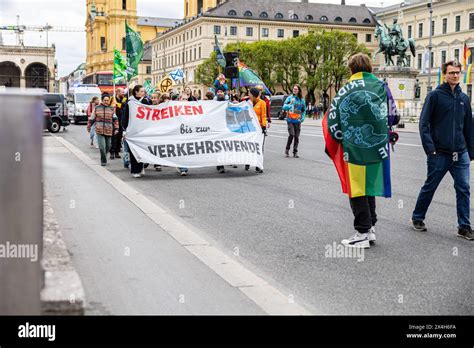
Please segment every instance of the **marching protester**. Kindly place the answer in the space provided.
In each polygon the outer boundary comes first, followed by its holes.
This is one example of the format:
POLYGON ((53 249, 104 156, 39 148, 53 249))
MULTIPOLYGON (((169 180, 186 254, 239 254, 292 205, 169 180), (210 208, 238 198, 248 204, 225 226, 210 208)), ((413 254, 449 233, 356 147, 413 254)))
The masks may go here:
POLYGON ((204 97, 204 100, 214 100, 214 93, 211 91, 209 91, 207 92, 206 93, 204 97))
MULTIPOLYGON (((98 106, 100 104, 99 97, 96 96, 92 98, 91 102, 90 102, 86 112, 87 114, 88 120, 89 120, 97 105, 98 106)), ((90 145, 93 149, 94 146, 95 130, 95 124, 93 124, 90 130, 90 145)), ((95 145, 96 148, 98 148, 98 145, 95 145)))
POLYGON ((255 87, 260 91, 260 98, 266 103, 267 117, 267 128, 270 128, 272 120, 271 121, 270 108, 270 99, 262 85, 259 85, 255 87))
POLYGON ((293 94, 287 98, 283 107, 283 111, 287 111, 287 120, 288 130, 289 134, 285 152, 285 156, 289 158, 289 152, 293 142, 293 155, 295 158, 299 158, 298 153, 299 138, 301 130, 301 123, 303 123, 305 119, 306 113, 306 109, 305 100, 303 99, 302 90, 301 86, 295 85, 293 88, 293 94))
MULTIPOLYGON (((250 89, 249 94, 250 100, 252 103, 260 125, 264 134, 264 138, 266 135, 267 121, 267 107, 265 102, 260 97, 260 90, 254 87, 250 89)), ((262 169, 256 166, 256 173, 263 173, 262 169)), ((245 170, 249 170, 249 165, 245 165, 245 170)), ((262 147, 262 151, 264 151, 263 146, 264 148, 265 138, 262 147)))
POLYGON ((153 92, 151 96, 151 99, 152 105, 158 105, 160 102, 160 93, 158 92, 153 92))
POLYGON ((215 95, 214 100, 219 101, 224 101, 228 100, 228 96, 225 94, 225 90, 221 87, 218 87, 216 90, 216 97, 215 95))
POLYGON ((123 133, 122 126, 122 121, 123 105, 126 101, 126 96, 125 98, 124 92, 122 88, 118 88, 116 91, 115 102, 115 113, 118 119, 119 125, 117 134, 112 137, 112 142, 110 152, 110 159, 112 160, 115 158, 121 158, 120 153, 122 145, 122 137, 123 133))
POLYGON ((472 112, 469 97, 462 91, 460 86, 461 64, 456 61, 448 61, 442 65, 442 71, 444 75, 444 83, 428 94, 421 113, 419 127, 422 144, 427 156, 427 178, 419 194, 412 216, 413 229, 417 231, 427 231, 424 221, 428 209, 438 186, 448 171, 454 179, 454 186, 456 193, 456 200, 458 224, 458 236, 470 240, 474 240, 474 236, 471 228, 470 217, 470 163, 474 158, 474 128, 472 124, 472 112))
POLYGON ((229 90, 229 87, 226 81, 226 78, 224 74, 220 74, 216 79, 214 85, 215 90, 221 89, 223 90, 225 94, 227 94, 229 90))
POLYGON ((195 97, 192 92, 191 88, 188 86, 186 86, 184 90, 184 94, 188 97, 187 98, 186 100, 191 102, 196 101, 198 101, 198 98, 195 97))
POLYGON ((102 102, 100 105, 96 106, 88 121, 87 131, 91 133, 91 127, 95 124, 95 131, 100 152, 102 166, 106 166, 107 162, 107 154, 110 150, 112 138, 114 135, 118 133, 119 122, 115 113, 114 107, 110 106, 110 98, 108 94, 104 94, 102 97, 102 102))
MULTIPOLYGON (((122 124, 124 131, 124 137, 126 137, 126 130, 128 127, 130 116, 130 112, 129 103, 131 101, 136 101, 143 104, 148 105, 152 105, 148 98, 145 98, 146 93, 144 87, 140 85, 136 85, 132 90, 132 94, 129 101, 126 105, 125 109, 123 111, 123 117, 122 124)), ((138 178, 142 177, 145 173, 145 164, 137 162, 137 161, 131 150, 130 152, 129 150, 130 166, 131 173, 134 178, 138 178)))
POLYGON ((160 104, 166 102, 170 100, 170 95, 168 93, 164 93, 160 96, 158 104, 160 104))
POLYGON ((372 74, 372 65, 371 60, 367 55, 359 53, 351 57, 348 64, 352 74, 347 84, 341 88, 331 105, 331 112, 323 119, 323 130, 326 143, 326 152, 332 159, 338 172, 343 190, 349 196, 350 204, 354 217, 354 227, 357 232, 350 238, 342 240, 342 244, 349 247, 370 248, 370 242, 375 242, 375 225, 377 221, 375 196, 391 197, 389 141, 389 126, 393 125, 394 117, 397 113, 391 93, 386 85, 372 74), (359 96, 361 92, 371 96, 370 104, 379 107, 373 107, 361 105, 357 108, 340 110, 341 105, 346 104, 359 96))

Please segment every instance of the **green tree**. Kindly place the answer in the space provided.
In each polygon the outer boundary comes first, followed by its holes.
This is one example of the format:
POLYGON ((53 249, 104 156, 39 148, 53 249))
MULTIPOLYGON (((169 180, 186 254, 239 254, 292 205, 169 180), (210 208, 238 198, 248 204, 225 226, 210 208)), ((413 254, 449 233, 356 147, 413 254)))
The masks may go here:
POLYGON ((298 55, 298 42, 292 38, 291 39, 283 40, 276 43, 276 51, 273 57, 276 63, 275 67, 276 69, 276 80, 287 94, 291 94, 294 84, 302 84, 302 65, 298 55))
POLYGON ((220 67, 217 62, 217 56, 215 52, 212 52, 210 58, 207 59, 197 67, 196 74, 196 82, 208 86, 213 86, 216 78, 221 72, 220 67))

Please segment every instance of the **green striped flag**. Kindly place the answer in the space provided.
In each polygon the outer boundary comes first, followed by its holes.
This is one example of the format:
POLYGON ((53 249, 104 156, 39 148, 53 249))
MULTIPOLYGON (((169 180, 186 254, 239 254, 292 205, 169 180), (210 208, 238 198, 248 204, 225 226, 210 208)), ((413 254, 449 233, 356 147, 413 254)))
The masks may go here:
POLYGON ((130 28, 126 21, 126 40, 127 62, 128 67, 132 70, 128 74, 128 80, 130 81, 133 77, 138 75, 139 71, 138 66, 143 56, 144 52, 143 43, 141 39, 140 35, 130 28))
POLYGON ((156 91, 155 90, 155 89, 151 84, 149 80, 146 80, 143 87, 145 88, 147 95, 149 95, 149 96, 156 91))
POLYGON ((116 83, 117 82, 123 79, 127 79, 128 77, 128 69, 126 60, 117 49, 114 49, 114 57, 113 78, 116 83))

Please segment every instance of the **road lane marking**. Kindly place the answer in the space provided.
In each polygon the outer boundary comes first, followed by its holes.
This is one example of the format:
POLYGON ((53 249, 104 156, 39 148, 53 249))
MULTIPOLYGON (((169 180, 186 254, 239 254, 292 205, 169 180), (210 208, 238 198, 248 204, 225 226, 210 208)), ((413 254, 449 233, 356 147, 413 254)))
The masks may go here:
POLYGON ((230 257, 218 248, 207 241, 198 233, 196 227, 192 229, 181 222, 174 216, 139 192, 93 160, 78 148, 60 136, 53 136, 79 159, 136 206, 149 218, 159 226, 189 252, 198 259, 230 285, 240 291, 269 315, 311 315, 312 313, 294 301, 289 301, 289 296, 272 285, 237 261, 230 257))

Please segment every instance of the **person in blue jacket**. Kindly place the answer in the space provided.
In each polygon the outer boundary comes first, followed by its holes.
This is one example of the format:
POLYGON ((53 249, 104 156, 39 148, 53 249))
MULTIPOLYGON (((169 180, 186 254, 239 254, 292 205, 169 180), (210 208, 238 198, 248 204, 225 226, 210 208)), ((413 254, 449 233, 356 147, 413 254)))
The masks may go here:
POLYGON ((293 88, 293 94, 287 98, 283 107, 283 110, 287 112, 287 122, 289 135, 285 152, 286 157, 289 157, 289 152, 294 139, 293 150, 293 155, 295 158, 299 158, 298 153, 299 138, 301 130, 301 123, 304 122, 306 114, 306 104, 304 99, 303 99, 301 86, 295 85, 293 88))
POLYGON ((419 127, 422 144, 427 156, 427 179, 420 191, 412 217, 413 228, 417 231, 427 231, 424 221, 427 211, 438 186, 448 171, 454 179, 454 185, 456 192, 456 201, 458 221, 458 236, 470 240, 474 240, 470 220, 470 161, 474 160, 474 131, 470 101, 467 95, 463 93, 459 84, 461 71, 461 64, 457 61, 450 61, 443 64, 442 69, 445 78, 445 82, 427 95, 421 114, 419 127))

